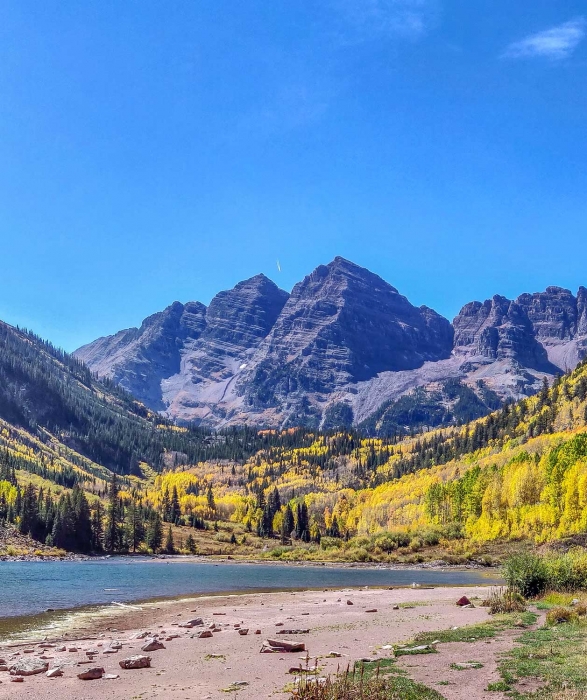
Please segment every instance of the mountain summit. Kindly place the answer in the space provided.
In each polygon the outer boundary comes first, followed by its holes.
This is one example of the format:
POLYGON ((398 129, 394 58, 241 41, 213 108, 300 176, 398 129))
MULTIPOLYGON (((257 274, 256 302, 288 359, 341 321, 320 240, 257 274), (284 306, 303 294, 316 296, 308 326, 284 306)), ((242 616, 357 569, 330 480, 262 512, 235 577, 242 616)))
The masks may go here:
MULTIPOLYGON (((216 295, 207 308, 199 302, 176 303, 146 319, 142 325, 93 342, 74 353, 100 376, 111 378, 151 407, 179 421, 219 426, 243 422, 269 426, 349 424, 372 420, 380 426, 391 405, 395 416, 398 401, 417 396, 411 415, 418 414, 420 422, 433 424, 470 415, 454 412, 455 404, 473 406, 473 415, 482 414, 502 400, 526 396, 538 390, 543 378, 574 367, 587 353, 587 290, 581 286, 576 297, 568 290, 550 286, 542 293, 524 294, 512 301, 497 295, 488 301, 467 303, 452 324, 429 307, 414 307, 398 290, 372 272, 338 256, 329 265, 320 265, 288 293, 260 274, 216 295), (422 403, 435 405, 422 412, 422 403)), ((401 418, 399 425, 409 425, 410 418, 401 418)))

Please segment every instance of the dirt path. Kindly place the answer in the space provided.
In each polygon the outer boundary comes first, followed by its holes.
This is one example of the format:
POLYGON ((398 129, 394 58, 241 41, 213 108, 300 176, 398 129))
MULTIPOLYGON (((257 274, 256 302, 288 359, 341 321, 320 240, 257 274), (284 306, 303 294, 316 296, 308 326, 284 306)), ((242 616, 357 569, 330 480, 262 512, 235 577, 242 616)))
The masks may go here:
MULTIPOLYGON (((398 658, 398 666, 406 670, 411 678, 438 691, 448 700, 505 700, 506 696, 504 692, 487 690, 488 685, 502 680, 498 668, 498 664, 503 654, 512 649, 517 638, 522 634, 523 630, 517 629, 508 629, 498 633, 494 638, 479 639, 473 642, 459 642, 445 643, 437 645, 438 653, 419 656, 406 656, 398 658), (452 663, 461 668, 451 668, 452 663)), ((545 619, 542 614, 534 627, 542 625, 545 619)))

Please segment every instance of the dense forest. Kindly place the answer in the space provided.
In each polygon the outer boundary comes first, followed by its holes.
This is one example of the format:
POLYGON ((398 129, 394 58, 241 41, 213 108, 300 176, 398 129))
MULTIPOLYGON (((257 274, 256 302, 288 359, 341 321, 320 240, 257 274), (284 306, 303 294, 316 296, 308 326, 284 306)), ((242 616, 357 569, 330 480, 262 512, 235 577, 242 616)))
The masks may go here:
MULTIPOLYGON (((172 425, 108 383, 97 382, 83 365, 28 333, 0 325, 0 519, 38 541, 62 549, 80 551, 195 551, 193 534, 209 530, 236 552, 248 536, 275 543, 278 556, 323 556, 351 548, 357 557, 390 557, 403 548, 418 549, 418 541, 455 537, 477 542, 516 537, 547 541, 586 530, 587 524, 587 363, 543 388, 536 396, 502 407, 487 416, 408 436, 396 431, 384 438, 356 430, 336 428, 321 432, 297 427, 282 431, 245 428, 216 433, 172 425), (219 531, 230 524, 230 537, 219 531), (177 528, 183 528, 179 548, 177 528)), ((457 385, 442 388, 475 415, 475 401, 457 385)))

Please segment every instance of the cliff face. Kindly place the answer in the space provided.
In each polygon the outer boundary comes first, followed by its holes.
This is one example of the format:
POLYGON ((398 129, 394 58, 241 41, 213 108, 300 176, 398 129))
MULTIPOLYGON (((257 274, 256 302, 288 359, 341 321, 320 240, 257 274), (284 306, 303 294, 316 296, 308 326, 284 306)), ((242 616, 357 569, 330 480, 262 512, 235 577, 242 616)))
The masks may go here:
POLYGON ((215 296, 208 308, 197 302, 175 304, 145 320, 140 327, 97 340, 74 353, 100 375, 112 378, 151 407, 181 421, 194 421, 213 426, 245 422, 274 426, 327 424, 341 415, 346 423, 363 421, 381 407, 421 387, 440 397, 455 394, 454 381, 470 388, 483 406, 493 406, 498 399, 517 398, 533 393, 544 378, 575 366, 587 353, 587 289, 581 287, 576 297, 570 291, 555 287, 509 300, 502 296, 465 305, 452 324, 428 307, 414 307, 404 296, 378 276, 340 257, 317 268, 287 294, 261 274, 215 296), (449 390, 434 391, 450 380, 449 390))
POLYGON ((448 321, 426 307, 417 309, 393 287, 374 274, 341 258, 336 258, 331 264, 320 267, 295 286, 274 327, 252 358, 250 370, 239 380, 239 388, 246 397, 248 404, 257 409, 285 404, 292 398, 295 402, 303 401, 307 393, 330 394, 350 384, 369 380, 382 371, 411 370, 422 366, 424 362, 448 358, 452 348, 452 329, 448 321))
POLYGON ((191 302, 184 305, 176 301, 163 311, 152 315, 143 321, 141 327, 124 330, 112 336, 101 338, 77 350, 74 354, 101 377, 108 377, 127 390, 152 409, 161 411, 166 408, 162 400, 161 380, 180 371, 182 348, 199 337, 205 328, 206 307, 198 302, 191 302))

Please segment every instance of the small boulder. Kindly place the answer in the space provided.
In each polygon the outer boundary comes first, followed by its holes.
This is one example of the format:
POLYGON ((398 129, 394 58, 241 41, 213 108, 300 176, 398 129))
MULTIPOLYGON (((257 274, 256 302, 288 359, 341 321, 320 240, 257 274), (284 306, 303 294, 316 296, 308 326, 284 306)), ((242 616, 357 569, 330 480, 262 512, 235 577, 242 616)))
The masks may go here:
POLYGON ((242 636, 246 636, 248 634, 249 630, 245 628, 242 628, 238 629, 238 634, 242 636))
POLYGON ((140 649, 145 652, 154 651, 162 649, 165 649, 165 645, 156 638, 152 638, 147 641, 140 649))
POLYGON ((100 667, 92 667, 78 674, 78 678, 81 680, 97 680, 102 678, 104 674, 104 668, 100 667))
POLYGON ((203 626, 204 624, 203 619, 200 617, 196 618, 195 618, 185 621, 185 622, 178 625, 178 626, 186 628, 192 628, 198 626, 203 626))
POLYGON ((119 661, 119 664, 122 669, 136 669, 149 668, 151 664, 151 657, 140 655, 135 655, 119 661))
POLYGON ((24 680, 22 676, 15 676, 10 678, 11 682, 15 682, 19 683, 24 682, 24 680))
POLYGON ((46 677, 49 678, 55 678, 63 676, 63 672, 60 666, 55 668, 51 669, 46 672, 46 677))
POLYGON ((211 638, 214 636, 213 635, 212 631, 208 630, 203 630, 196 635, 196 638, 211 638))
POLYGON ((466 597, 468 596, 462 596, 456 603, 456 605, 462 607, 466 606, 471 605, 471 601, 466 597))
POLYGON ((377 613, 378 611, 378 610, 374 608, 375 609, 368 609, 364 612, 369 613, 377 613))
POLYGON ((10 667, 10 673, 14 676, 28 676, 46 672, 48 669, 49 665, 46 661, 30 657, 18 660, 17 662, 10 667))
POLYGON ((102 678, 104 679, 102 680, 114 680, 119 678, 119 675, 117 674, 104 674, 102 678))
POLYGON ((396 604, 392 608, 392 610, 399 610, 400 608, 400 606, 396 604))
POLYGON ((346 603, 348 605, 354 605, 354 604, 351 600, 347 600, 346 603))

